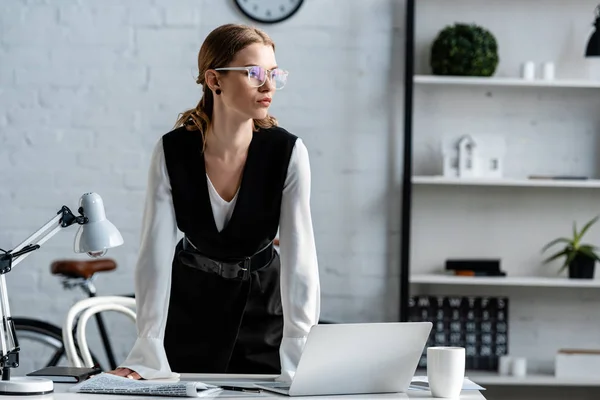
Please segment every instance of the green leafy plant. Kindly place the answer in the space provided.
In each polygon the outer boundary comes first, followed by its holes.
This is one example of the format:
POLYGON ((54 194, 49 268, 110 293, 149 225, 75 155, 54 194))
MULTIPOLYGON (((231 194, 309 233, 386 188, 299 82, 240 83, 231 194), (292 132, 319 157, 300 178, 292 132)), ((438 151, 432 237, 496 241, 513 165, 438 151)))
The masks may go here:
POLYGON ((495 36, 488 30, 475 24, 456 23, 446 27, 439 32, 432 45, 430 59, 430 64, 433 74, 438 75, 471 76, 492 76, 495 72, 499 62, 498 47, 495 36))
POLYGON ((590 244, 586 244, 581 242, 584 235, 600 216, 596 216, 591 220, 586 223, 580 231, 577 230, 576 222, 573 222, 573 237, 569 238, 563 237, 555 239, 550 242, 543 247, 542 252, 544 252, 554 245, 564 243, 564 248, 551 256, 544 260, 544 263, 548 263, 561 257, 565 257, 564 263, 560 269, 559 273, 569 266, 576 258, 578 256, 582 256, 587 257, 596 261, 600 261, 600 258, 596 252, 598 248, 590 244))

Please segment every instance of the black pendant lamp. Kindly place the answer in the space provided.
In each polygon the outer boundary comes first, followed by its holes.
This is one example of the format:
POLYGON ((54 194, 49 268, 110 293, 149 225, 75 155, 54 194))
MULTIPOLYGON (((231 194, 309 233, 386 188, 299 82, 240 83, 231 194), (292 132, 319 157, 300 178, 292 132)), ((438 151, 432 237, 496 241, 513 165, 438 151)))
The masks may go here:
POLYGON ((586 52, 586 57, 600 57, 600 4, 596 9, 596 19, 594 25, 595 29, 588 42, 586 52))

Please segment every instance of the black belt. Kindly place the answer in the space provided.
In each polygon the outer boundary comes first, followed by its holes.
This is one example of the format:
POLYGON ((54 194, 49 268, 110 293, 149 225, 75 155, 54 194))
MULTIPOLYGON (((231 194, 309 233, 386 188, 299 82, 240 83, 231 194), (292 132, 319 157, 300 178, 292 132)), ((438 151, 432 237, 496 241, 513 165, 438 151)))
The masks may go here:
POLYGON ((250 278, 250 272, 258 270, 266 266, 272 261, 274 253, 273 243, 271 242, 266 246, 253 255, 240 260, 239 259, 224 261, 215 260, 206 256, 198 250, 196 246, 185 236, 182 245, 184 250, 194 253, 194 262, 185 264, 203 271, 215 273, 226 279, 239 279, 246 280, 250 278))

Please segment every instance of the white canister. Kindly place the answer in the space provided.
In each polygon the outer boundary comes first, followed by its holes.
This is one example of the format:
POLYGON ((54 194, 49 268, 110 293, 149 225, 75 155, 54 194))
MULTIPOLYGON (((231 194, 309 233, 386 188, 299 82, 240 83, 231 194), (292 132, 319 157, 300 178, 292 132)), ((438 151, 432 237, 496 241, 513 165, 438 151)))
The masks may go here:
POLYGON ((519 358, 513 358, 512 365, 512 375, 516 377, 520 377, 521 378, 526 376, 527 374, 527 362, 526 358, 522 357, 517 357, 519 358))
POLYGON ((522 71, 522 78, 528 80, 534 80, 535 78, 535 63, 532 61, 528 61, 524 63, 523 62, 522 71))
POLYGON ((504 376, 511 375, 512 359, 509 355, 504 355, 499 358, 498 371, 499 375, 504 376))
POLYGON ((545 80, 554 80, 555 76, 555 67, 554 63, 550 62, 544 62, 542 66, 542 78, 545 80))

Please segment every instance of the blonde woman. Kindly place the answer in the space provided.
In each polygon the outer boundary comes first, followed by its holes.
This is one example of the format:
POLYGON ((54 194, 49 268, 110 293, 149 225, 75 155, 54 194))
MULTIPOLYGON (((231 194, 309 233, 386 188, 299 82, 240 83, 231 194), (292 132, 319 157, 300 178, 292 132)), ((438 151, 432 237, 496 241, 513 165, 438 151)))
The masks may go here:
POLYGON ((199 52, 197 84, 202 85, 203 95, 196 107, 181 114, 173 131, 166 133, 156 144, 151 160, 140 251, 135 273, 138 338, 124 363, 111 373, 135 379, 174 378, 180 373, 260 373, 279 374, 279 380, 289 381, 293 376, 309 330, 318 321, 320 310, 320 286, 310 207, 311 175, 307 150, 301 139, 279 127, 268 111, 276 90, 284 88, 288 73, 277 65, 273 42, 264 31, 243 25, 227 24, 217 28, 207 36, 199 52), (280 253, 272 247, 279 229, 280 253), (177 229, 185 235, 177 244, 177 229))

